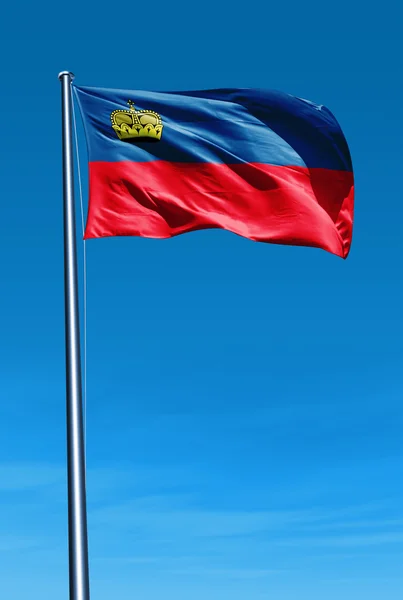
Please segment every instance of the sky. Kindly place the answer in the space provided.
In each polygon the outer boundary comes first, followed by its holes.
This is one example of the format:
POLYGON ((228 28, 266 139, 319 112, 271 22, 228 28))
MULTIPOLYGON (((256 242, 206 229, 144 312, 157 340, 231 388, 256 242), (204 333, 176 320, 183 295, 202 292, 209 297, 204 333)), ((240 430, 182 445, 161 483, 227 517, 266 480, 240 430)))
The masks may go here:
MULTIPOLYGON (((68 598, 61 142, 59 71, 73 70, 78 85, 131 89, 172 90, 223 87, 258 87, 278 89, 325 105, 336 115, 349 144, 355 172, 356 208, 352 250, 346 262, 321 250, 258 244, 219 230, 195 232, 169 240, 114 238, 87 241, 87 426, 88 510, 91 592, 95 600, 357 600, 399 599, 403 589, 403 561, 402 198, 402 13, 397 0, 374 4, 357 2, 236 2, 223 1, 115 4, 72 0, 67 4, 22 1, 4 6, 0 23, 2 62, 1 204, 0 385, 0 596, 8 600, 68 598)), ((86 201, 86 147, 78 121, 85 205, 86 201)), ((77 211, 81 305, 83 297, 81 217, 77 211)))

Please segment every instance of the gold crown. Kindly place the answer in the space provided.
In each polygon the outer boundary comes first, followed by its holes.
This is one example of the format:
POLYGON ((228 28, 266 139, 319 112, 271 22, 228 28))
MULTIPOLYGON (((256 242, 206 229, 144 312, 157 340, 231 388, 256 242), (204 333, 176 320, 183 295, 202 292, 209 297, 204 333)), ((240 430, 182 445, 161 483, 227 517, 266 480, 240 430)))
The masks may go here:
POLYGON ((116 110, 111 113, 111 118, 112 126, 120 140, 141 141, 160 141, 163 127, 160 115, 153 111, 149 110, 135 110, 133 101, 128 100, 129 110, 116 110))

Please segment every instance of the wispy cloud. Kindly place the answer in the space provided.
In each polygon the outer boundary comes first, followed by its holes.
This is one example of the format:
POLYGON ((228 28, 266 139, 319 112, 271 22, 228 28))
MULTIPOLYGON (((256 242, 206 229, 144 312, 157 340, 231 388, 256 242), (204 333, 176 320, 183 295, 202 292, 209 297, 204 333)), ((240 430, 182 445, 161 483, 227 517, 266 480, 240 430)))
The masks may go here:
MULTIPOLYGON (((147 529, 150 533, 167 534, 172 534, 183 537, 217 537, 249 535, 280 528, 296 523, 304 522, 320 518, 318 514, 313 511, 237 511, 190 509, 184 506, 175 509, 171 507, 165 508, 156 505, 156 498, 152 497, 150 507, 145 506, 145 499, 138 503, 134 502, 123 505, 111 506, 96 510, 91 513, 91 519, 94 524, 112 524, 117 527, 122 527, 126 529, 147 529)), ((165 498, 161 497, 160 502, 165 498)))
POLYGON ((0 552, 7 552, 18 551, 35 548, 39 547, 39 539, 31 538, 23 536, 15 535, 0 535, 0 552))
MULTIPOLYGON (((383 519, 373 518, 375 519, 353 520, 347 521, 343 520, 317 524, 309 524, 306 529, 307 529, 311 532, 335 530, 368 529, 376 529, 399 528, 403 527, 403 518, 389 519, 383 519)), ((299 530, 306 530, 303 526, 299 530)))
MULTIPOLYGON (((326 509, 318 508, 294 510, 277 510, 259 511, 251 509, 243 511, 206 509, 189 507, 188 498, 179 496, 161 496, 143 497, 143 498, 124 504, 106 506, 90 512, 90 519, 93 527, 111 527, 128 532, 135 531, 137 535, 146 536, 153 540, 156 536, 166 539, 218 538, 254 536, 264 539, 270 534, 272 539, 285 538, 291 534, 309 532, 315 535, 320 531, 336 531, 335 539, 343 538, 347 539, 343 530, 368 529, 375 543, 376 536, 373 530, 377 531, 378 539, 387 539, 389 528, 403 525, 403 519, 380 519, 375 517, 370 520, 371 512, 378 507, 369 505, 345 507, 338 509, 326 509)), ((285 541, 286 545, 300 541, 285 541)))
MULTIPOLYGON (((158 492, 162 489, 166 491, 182 485, 189 480, 189 470, 178 467, 171 467, 161 468, 139 465, 124 465, 120 464, 100 467, 88 465, 87 470, 87 490, 89 501, 105 501, 110 496, 136 496, 142 493, 158 492)), ((67 468, 65 464, 51 464, 44 462, 2 462, 0 466, 0 493, 14 492, 41 491, 45 494, 50 494, 51 488, 61 490, 64 498, 67 482, 67 468)), ((197 475, 193 474, 192 481, 197 480, 197 475)))
POLYGON ((184 576, 207 577, 213 577, 229 579, 256 579, 269 577, 283 573, 284 572, 279 570, 259 569, 246 569, 242 568, 234 569, 227 569, 199 567, 192 567, 194 568, 178 569, 170 569, 167 571, 171 574, 184 576))
POLYGON ((370 533, 366 535, 343 535, 335 536, 313 537, 309 537, 281 540, 275 541, 276 545, 299 547, 299 546, 314 547, 342 547, 365 546, 374 546, 388 544, 398 544, 403 546, 403 532, 392 532, 388 533, 382 533, 376 534, 370 533))
MULTIPOLYGON (((294 555, 311 552, 337 553, 347 548, 362 548, 403 545, 402 514, 396 508, 385 513, 384 507, 374 503, 335 507, 324 506, 310 507, 293 500, 296 508, 288 510, 275 509, 263 510, 250 506, 244 510, 232 509, 230 496, 219 510, 212 501, 205 507, 201 496, 192 494, 193 474, 182 468, 166 469, 163 477, 160 469, 125 465, 116 468, 107 466, 88 469, 88 481, 90 489, 89 524, 93 560, 100 570, 104 564, 117 565, 113 568, 153 569, 179 575, 182 571, 197 576, 246 579, 271 577, 283 566, 277 559, 277 554, 283 555, 292 547, 294 555), (190 557, 185 564, 180 558, 181 554, 190 557)), ((45 548, 53 545, 53 529, 60 531, 66 522, 66 466, 24 462, 0 464, 0 486, 3 514, 10 517, 19 526, 11 531, 5 521, 0 533, 0 551, 37 546, 39 532, 45 548), (19 514, 24 514, 25 524, 19 521, 19 514), (18 502, 14 502, 15 493, 19 493, 18 502)))
POLYGON ((4 463, 0 464, 0 492, 17 491, 25 491, 31 489, 62 483, 65 479, 65 469, 58 465, 52 465, 41 463, 33 463, 26 462, 22 463, 4 463))
POLYGON ((91 563, 100 565, 105 564, 109 565, 114 564, 125 565, 123 564, 132 565, 150 565, 155 564, 161 562, 161 557, 156 556, 152 557, 148 556, 121 556, 107 557, 97 556, 92 559, 91 563))

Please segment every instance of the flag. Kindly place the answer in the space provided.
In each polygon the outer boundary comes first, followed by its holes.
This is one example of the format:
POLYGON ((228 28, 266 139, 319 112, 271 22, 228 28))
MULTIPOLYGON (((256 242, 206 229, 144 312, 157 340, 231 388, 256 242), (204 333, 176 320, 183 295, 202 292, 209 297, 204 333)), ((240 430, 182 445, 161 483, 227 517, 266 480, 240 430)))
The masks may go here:
POLYGON ((255 241, 317 247, 346 258, 351 245, 354 195, 353 169, 347 142, 336 119, 326 107, 282 92, 256 89, 226 89, 172 92, 130 91, 74 86, 84 123, 89 156, 89 202, 85 239, 112 236, 138 236, 152 238, 167 238, 190 231, 211 228, 221 228, 255 241))

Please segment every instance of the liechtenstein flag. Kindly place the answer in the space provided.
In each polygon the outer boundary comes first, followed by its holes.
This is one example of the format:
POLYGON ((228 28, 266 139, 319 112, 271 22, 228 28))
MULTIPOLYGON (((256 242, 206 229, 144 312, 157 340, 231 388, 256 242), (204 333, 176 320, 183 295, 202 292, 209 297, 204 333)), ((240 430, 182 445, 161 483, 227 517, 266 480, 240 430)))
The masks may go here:
POLYGON ((281 92, 256 89, 224 89, 200 91, 160 92, 117 90, 73 86, 81 109, 88 143, 90 193, 85 239, 112 236, 139 236, 153 238, 166 238, 190 231, 208 228, 221 228, 253 240, 280 244, 319 247, 346 259, 351 245, 354 197, 354 183, 350 153, 343 133, 333 114, 325 107, 281 92))

